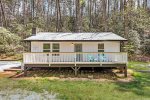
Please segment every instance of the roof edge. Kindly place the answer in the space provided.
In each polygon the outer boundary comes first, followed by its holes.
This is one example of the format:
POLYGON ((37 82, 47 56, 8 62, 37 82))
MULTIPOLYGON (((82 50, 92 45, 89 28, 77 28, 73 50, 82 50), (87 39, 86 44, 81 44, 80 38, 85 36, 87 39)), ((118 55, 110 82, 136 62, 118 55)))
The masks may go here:
POLYGON ((28 40, 24 39, 23 41, 37 41, 42 42, 40 41, 45 41, 58 42, 70 42, 72 41, 81 42, 79 41, 84 42, 91 41, 91 42, 104 41, 129 41, 127 39, 123 40, 28 40))

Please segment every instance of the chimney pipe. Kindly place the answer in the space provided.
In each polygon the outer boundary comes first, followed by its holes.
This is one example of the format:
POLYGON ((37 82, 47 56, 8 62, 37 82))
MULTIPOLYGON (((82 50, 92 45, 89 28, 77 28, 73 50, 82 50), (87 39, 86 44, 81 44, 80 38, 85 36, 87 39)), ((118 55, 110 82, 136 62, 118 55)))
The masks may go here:
POLYGON ((34 26, 32 29, 32 35, 36 35, 36 28, 34 26))

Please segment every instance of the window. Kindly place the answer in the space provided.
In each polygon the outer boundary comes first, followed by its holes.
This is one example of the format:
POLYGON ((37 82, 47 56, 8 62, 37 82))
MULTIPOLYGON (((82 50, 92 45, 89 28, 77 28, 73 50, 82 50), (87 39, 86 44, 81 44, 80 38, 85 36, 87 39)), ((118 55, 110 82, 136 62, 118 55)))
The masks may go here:
POLYGON ((43 46, 43 52, 59 52, 60 50, 59 51, 60 47, 58 43, 53 43, 51 48, 51 44, 49 43, 44 43, 43 46))
POLYGON ((59 50, 60 48, 58 43, 54 43, 52 46, 53 49, 52 52, 59 52, 59 50))
POLYGON ((102 44, 98 44, 98 52, 104 52, 104 43, 100 43, 102 44))
POLYGON ((51 45, 47 43, 43 44, 43 52, 51 52, 51 45))
MULTIPOLYGON (((59 50, 60 48, 58 43, 53 43, 52 47, 52 49, 53 47, 52 52, 59 52, 59 50)), ((52 56, 59 56, 59 54, 52 54, 52 56)))

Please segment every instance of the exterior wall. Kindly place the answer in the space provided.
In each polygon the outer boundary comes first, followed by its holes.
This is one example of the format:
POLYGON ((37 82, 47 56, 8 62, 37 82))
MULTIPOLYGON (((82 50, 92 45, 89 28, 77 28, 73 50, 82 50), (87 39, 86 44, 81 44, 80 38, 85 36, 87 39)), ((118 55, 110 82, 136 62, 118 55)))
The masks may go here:
MULTIPOLYGON (((76 42, 76 44, 82 44, 82 52, 98 52, 98 44, 100 43, 104 43, 104 52, 120 52, 120 42, 118 41, 106 41, 104 42, 76 42)), ((100 58, 98 54, 93 53, 89 54, 78 54, 77 53, 76 58, 74 54, 73 55, 70 53, 61 53, 63 54, 59 54, 59 56, 52 56, 53 62, 57 62, 59 58, 60 63, 61 62, 64 61, 73 62, 78 59, 83 59, 80 61, 87 62, 89 59, 91 55, 96 60, 98 60, 100 58)), ((60 45, 60 52, 74 52, 74 47, 75 41, 74 43, 72 42, 31 42, 31 52, 43 52, 43 43, 51 43, 52 46, 52 43, 59 43, 60 45)), ((106 57, 107 55, 107 59, 111 61, 114 60, 118 61, 117 57, 121 57, 119 55, 115 54, 116 55, 112 54, 105 54, 106 57)), ((40 55, 43 56, 45 58, 47 58, 47 55, 40 55)), ((43 57, 42 59, 44 60, 43 57)))
POLYGON ((120 52, 120 42, 105 42, 104 49, 105 47, 105 52, 120 52))
MULTIPOLYGON (((75 42, 78 44, 82 44, 82 51, 85 52, 97 52, 98 50, 98 44, 100 43, 104 43, 104 51, 107 52, 120 52, 120 42, 118 41, 108 41, 104 42, 75 42)), ((72 45, 76 43, 70 42, 31 42, 31 52, 43 52, 43 43, 59 43, 60 45, 60 52, 74 52, 74 45, 72 45)))
POLYGON ((31 52, 43 52, 43 43, 41 42, 31 42, 31 52))

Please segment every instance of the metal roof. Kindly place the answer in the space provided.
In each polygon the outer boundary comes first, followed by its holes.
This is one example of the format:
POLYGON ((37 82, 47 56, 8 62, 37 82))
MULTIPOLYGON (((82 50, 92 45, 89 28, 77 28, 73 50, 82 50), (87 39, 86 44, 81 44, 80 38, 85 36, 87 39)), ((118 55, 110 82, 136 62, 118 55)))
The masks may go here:
POLYGON ((65 41, 63 40, 68 41, 97 41, 110 40, 108 41, 113 40, 111 41, 115 40, 120 41, 124 41, 128 40, 118 35, 111 32, 107 32, 95 33, 64 33, 52 32, 54 33, 48 32, 42 32, 38 33, 35 35, 29 37, 23 40, 30 41, 65 41))

